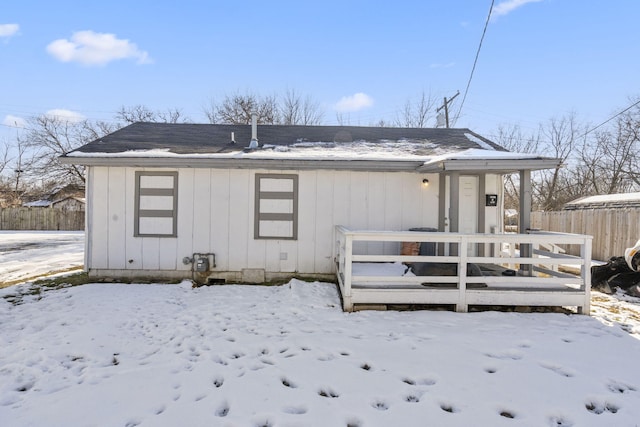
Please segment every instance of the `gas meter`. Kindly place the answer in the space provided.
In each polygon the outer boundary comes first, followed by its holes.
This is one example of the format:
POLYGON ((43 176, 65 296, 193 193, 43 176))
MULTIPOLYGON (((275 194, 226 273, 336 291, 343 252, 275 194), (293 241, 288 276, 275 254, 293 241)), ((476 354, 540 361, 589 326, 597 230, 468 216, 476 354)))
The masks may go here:
POLYGON ((195 270, 198 272, 205 272, 209 271, 209 261, 208 257, 198 257, 196 260, 195 270))

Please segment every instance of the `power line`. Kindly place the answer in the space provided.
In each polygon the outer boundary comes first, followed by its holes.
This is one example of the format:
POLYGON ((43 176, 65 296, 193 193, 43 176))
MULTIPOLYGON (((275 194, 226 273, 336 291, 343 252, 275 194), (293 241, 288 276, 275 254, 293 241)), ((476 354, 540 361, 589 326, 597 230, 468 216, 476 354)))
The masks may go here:
POLYGON ((460 107, 454 121, 455 122, 457 121, 460 115, 465 101, 467 96, 468 92, 474 73, 483 42, 489 22, 491 17, 494 4, 494 0, 492 0, 487 18, 485 24, 478 48, 476 54, 473 65, 463 97, 461 102, 460 107))
POLYGON ((585 136, 599 128, 612 120, 623 114, 632 108, 640 104, 640 100, 638 100, 638 101, 606 120, 594 127, 589 130, 583 134, 579 137, 577 139, 583 138, 585 136))

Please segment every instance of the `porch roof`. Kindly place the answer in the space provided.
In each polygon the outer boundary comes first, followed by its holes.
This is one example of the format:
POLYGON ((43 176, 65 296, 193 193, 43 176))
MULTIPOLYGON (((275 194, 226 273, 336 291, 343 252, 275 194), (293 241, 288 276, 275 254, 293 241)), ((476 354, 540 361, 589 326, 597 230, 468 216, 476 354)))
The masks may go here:
POLYGON ((561 159, 545 157, 533 154, 514 153, 510 152, 506 153, 502 152, 496 155, 492 153, 484 152, 478 152, 481 150, 469 150, 470 152, 459 154, 453 154, 441 156, 427 161, 416 170, 420 172, 462 172, 510 173, 522 170, 536 170, 556 168, 561 166, 561 159))

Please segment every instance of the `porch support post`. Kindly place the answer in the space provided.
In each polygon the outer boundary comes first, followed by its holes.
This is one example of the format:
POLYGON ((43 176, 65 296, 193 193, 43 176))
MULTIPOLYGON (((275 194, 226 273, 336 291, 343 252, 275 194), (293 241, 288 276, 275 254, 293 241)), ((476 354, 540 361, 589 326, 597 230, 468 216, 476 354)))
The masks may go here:
MULTIPOLYGON (((446 182, 447 174, 439 174, 439 186, 438 193, 439 197, 438 210, 438 232, 445 232, 446 222, 446 182)), ((438 255, 442 257, 445 253, 444 243, 440 242, 437 245, 438 255)))
MULTIPOLYGON (((485 228, 486 218, 486 205, 485 201, 486 189, 486 174, 482 173, 478 175, 478 205, 477 210, 478 214, 477 223, 477 232, 481 234, 486 232, 485 228)), ((478 248, 477 251, 478 256, 485 256, 485 243, 477 243, 478 248)))
MULTIPOLYGON (((532 203, 531 180, 531 170, 519 170, 519 188, 520 192, 519 209, 519 234, 525 234, 530 228, 530 222, 532 203)), ((520 244, 520 257, 532 257, 532 244, 520 244)), ((520 264, 520 270, 521 274, 531 276, 533 271, 532 264, 520 264)))
MULTIPOLYGON (((450 195, 449 232, 456 233, 459 231, 459 216, 460 188, 460 173, 452 173, 450 176, 450 195)), ((450 243, 449 255, 455 256, 458 255, 458 243, 450 243)))

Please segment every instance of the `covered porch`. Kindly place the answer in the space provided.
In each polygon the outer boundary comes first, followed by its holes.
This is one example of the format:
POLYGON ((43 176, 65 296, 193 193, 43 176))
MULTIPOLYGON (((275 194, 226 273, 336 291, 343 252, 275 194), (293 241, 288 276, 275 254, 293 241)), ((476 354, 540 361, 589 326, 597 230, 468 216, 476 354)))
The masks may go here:
POLYGON ((336 270, 344 310, 349 311, 366 306, 409 305, 451 305, 459 312, 467 312, 472 306, 552 306, 573 307, 579 313, 588 314, 590 309, 590 284, 591 236, 533 231, 523 234, 501 233, 497 234, 477 233, 352 230, 342 226, 335 226, 335 252, 336 270), (363 265, 379 265, 384 263, 395 263, 408 267, 404 273, 387 275, 371 275, 363 265), (403 243, 417 242, 430 249, 419 254, 402 254, 403 243), (580 257, 563 254, 559 248, 565 245, 579 245, 580 257), (563 265, 577 266, 582 273, 578 276, 561 272, 563 265), (414 274, 421 270, 423 275, 414 274))

